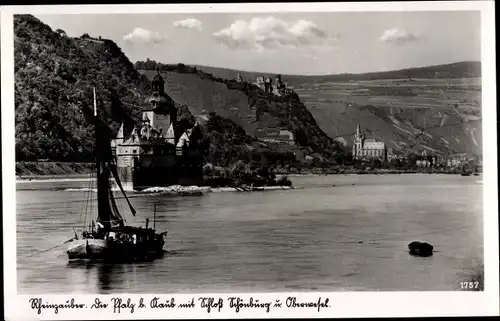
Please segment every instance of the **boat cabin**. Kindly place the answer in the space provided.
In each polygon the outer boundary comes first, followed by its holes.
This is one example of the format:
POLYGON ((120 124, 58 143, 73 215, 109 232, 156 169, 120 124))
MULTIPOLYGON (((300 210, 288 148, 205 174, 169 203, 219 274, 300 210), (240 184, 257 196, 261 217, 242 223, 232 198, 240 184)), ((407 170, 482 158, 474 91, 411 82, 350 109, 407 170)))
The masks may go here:
POLYGON ((135 244, 154 241, 163 236, 163 234, 157 235, 154 230, 150 228, 146 228, 129 226, 120 226, 107 229, 99 229, 96 231, 89 233, 83 233, 83 237, 104 239, 112 241, 117 240, 126 243, 130 243, 135 244))
POLYGON ((149 228, 145 228, 129 226, 124 226, 122 227, 115 227, 108 229, 104 231, 105 235, 105 239, 112 240, 119 240, 123 242, 135 244, 140 243, 153 241, 156 239, 155 230, 149 228))

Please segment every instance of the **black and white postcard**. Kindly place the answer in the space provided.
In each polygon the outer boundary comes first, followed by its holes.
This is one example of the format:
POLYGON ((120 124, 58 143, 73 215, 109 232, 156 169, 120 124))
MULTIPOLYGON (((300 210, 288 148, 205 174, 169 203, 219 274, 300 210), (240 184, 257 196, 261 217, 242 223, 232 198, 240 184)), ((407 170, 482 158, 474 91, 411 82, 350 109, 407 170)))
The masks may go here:
POLYGON ((19 6, 1 7, 2 150, 5 320, 127 319, 337 317, 489 316, 499 314, 499 279, 496 99, 494 3, 490 1, 437 2, 194 4, 19 6))

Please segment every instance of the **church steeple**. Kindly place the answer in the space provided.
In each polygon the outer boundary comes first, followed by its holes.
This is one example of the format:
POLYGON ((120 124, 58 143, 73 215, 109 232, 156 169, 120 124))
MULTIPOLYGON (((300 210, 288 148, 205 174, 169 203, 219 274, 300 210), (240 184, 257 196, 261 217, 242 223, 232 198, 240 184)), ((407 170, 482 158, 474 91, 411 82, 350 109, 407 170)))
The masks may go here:
POLYGON ((356 133, 356 137, 360 137, 360 126, 358 122, 357 124, 356 133))

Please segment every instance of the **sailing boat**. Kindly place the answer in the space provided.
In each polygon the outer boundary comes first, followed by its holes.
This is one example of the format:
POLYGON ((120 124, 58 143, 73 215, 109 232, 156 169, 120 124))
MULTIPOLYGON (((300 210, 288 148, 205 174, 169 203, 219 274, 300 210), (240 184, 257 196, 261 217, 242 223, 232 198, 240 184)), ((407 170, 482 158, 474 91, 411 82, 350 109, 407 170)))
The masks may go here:
POLYGON ((146 228, 125 225, 125 219, 118 209, 111 187, 110 177, 113 176, 134 217, 136 212, 126 195, 119 178, 115 161, 111 151, 109 129, 98 117, 95 91, 94 87, 94 113, 96 148, 97 202, 97 218, 95 222, 91 218, 92 222, 79 236, 73 228, 76 236, 69 241, 67 252, 69 260, 79 259, 90 260, 123 261, 133 261, 153 259, 163 254, 163 248, 167 231, 158 234, 155 229, 156 213, 156 206, 154 206, 154 222, 153 228, 149 228, 149 219, 146 219, 146 228))

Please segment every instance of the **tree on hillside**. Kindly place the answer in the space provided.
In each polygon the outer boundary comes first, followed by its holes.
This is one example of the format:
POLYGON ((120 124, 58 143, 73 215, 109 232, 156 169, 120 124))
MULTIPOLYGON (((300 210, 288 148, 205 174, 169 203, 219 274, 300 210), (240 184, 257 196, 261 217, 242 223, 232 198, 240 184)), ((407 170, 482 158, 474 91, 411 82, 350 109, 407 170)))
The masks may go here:
POLYGON ((61 29, 57 29, 55 32, 61 36, 62 36, 66 37, 67 35, 65 31, 61 29))
POLYGON ((148 58, 147 59, 143 64, 142 69, 147 70, 156 70, 158 66, 157 62, 148 58))

